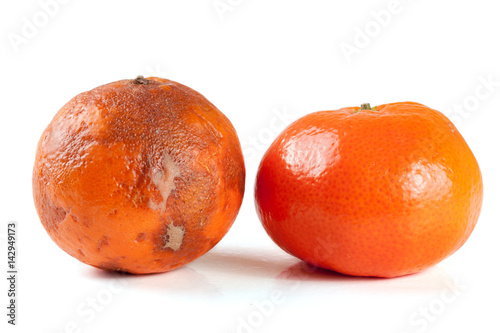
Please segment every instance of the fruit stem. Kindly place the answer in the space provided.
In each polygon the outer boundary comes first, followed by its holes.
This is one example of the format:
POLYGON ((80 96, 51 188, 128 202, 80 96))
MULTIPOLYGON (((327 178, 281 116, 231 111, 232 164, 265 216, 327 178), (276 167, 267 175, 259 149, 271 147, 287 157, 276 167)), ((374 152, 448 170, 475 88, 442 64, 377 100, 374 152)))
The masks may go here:
POLYGON ((361 106, 359 110, 371 110, 371 107, 369 103, 364 103, 362 104, 361 105, 361 106))
POLYGON ((143 77, 145 76, 139 75, 134 79, 133 83, 136 84, 142 84, 144 85, 148 83, 148 80, 143 77))
POLYGON ((354 113, 356 113, 360 111, 361 110, 368 110, 377 111, 376 107, 374 107, 372 108, 369 103, 365 103, 361 104, 360 108, 354 111, 354 113))

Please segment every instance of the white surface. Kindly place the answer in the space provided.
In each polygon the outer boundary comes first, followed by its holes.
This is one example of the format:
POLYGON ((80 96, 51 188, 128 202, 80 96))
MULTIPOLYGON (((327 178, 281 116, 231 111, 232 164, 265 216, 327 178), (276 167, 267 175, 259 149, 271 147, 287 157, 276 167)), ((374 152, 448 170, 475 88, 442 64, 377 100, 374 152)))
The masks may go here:
MULTIPOLYGON (((53 16, 15 51, 8 38, 22 33, 22 27, 35 16, 44 24, 39 1, 2 1, 0 8, 2 54, 0 87, 2 107, 0 126, 0 217, 3 233, 8 220, 18 221, 19 298, 18 327, 8 326, 2 309, 1 332, 17 332, 363 332, 447 332, 500 331, 498 268, 500 248, 499 200, 500 85, 489 87, 482 82, 488 78, 500 83, 498 34, 500 27, 496 0, 463 1, 401 0, 395 14, 378 30, 371 12, 394 8, 390 1, 306 1, 220 0, 232 8, 220 17, 213 6, 214 1, 68 1, 52 11, 53 16), (202 93, 233 121, 245 150, 248 177, 243 207, 231 231, 213 250, 191 264, 170 273, 147 276, 117 276, 83 265, 63 252, 48 237, 36 216, 31 193, 31 174, 36 144, 43 129, 62 105, 78 93, 115 80, 134 77, 139 74, 162 76, 188 85, 202 93), (369 103, 373 105, 412 100, 449 113, 474 152, 483 172, 485 188, 483 211, 475 231, 462 249, 432 269, 416 275, 389 280, 352 278, 322 271, 312 271, 276 247, 264 232, 253 208, 254 176, 261 156, 280 126, 310 112, 369 103), (355 41, 364 42, 349 63, 340 48, 355 41), (369 27, 373 37, 366 41, 356 31, 369 27), (89 304, 96 297, 95 311, 89 304)), ((6 304, 6 281, 2 277, 0 305, 6 304)), ((6 251, 3 239, 0 259, 5 263, 6 251)))

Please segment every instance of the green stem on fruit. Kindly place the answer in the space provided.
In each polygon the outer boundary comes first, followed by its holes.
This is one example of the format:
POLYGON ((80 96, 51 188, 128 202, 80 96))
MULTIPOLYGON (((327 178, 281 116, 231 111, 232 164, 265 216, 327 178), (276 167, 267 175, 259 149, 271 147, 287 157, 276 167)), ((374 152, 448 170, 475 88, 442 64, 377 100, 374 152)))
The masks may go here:
POLYGON ((354 111, 354 113, 356 113, 360 111, 361 110, 368 110, 377 111, 375 106, 374 108, 373 106, 373 109, 369 103, 363 103, 358 110, 354 111))

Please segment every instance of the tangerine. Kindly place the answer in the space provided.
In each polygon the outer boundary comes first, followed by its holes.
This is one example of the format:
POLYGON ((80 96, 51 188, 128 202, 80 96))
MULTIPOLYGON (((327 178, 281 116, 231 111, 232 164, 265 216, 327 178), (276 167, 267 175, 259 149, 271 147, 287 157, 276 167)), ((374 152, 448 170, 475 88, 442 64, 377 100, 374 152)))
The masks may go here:
POLYGON ((58 112, 43 133, 38 145, 33 173, 34 202, 42 224, 54 242, 69 254, 83 262, 99 268, 140 274, 168 271, 192 261, 212 248, 226 233, 237 216, 244 192, 245 168, 239 140, 230 121, 202 95, 186 86, 161 78, 140 76, 134 80, 123 80, 107 84, 77 95, 58 112))
POLYGON ((255 188, 255 201, 258 214, 267 233, 285 251, 314 265, 346 274, 360 276, 393 277, 419 272, 441 261, 459 249, 469 237, 478 219, 482 203, 482 179, 478 163, 464 139, 444 114, 420 104, 406 102, 382 105, 372 108, 368 104, 331 111, 316 112, 305 116, 294 122, 281 133, 266 152, 259 166, 255 188))

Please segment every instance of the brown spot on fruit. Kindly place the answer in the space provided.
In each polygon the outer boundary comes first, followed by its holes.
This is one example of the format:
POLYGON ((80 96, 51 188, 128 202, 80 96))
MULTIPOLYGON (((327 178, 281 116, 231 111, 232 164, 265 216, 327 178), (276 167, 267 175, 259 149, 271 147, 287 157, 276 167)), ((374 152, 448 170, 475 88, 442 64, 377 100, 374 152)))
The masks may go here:
POLYGON ((165 153, 163 157, 163 161, 161 167, 158 168, 153 166, 148 174, 150 178, 152 183, 161 196, 161 202, 156 202, 152 199, 149 200, 148 205, 151 209, 165 211, 166 207, 166 203, 171 193, 175 188, 174 179, 180 176, 180 172, 179 168, 175 163, 169 154, 165 153))
POLYGON ((141 233, 137 234, 137 236, 135 240, 137 242, 142 242, 145 238, 146 240, 146 234, 144 233, 141 233))
POLYGON ((115 261, 111 261, 107 262, 103 262, 95 266, 95 267, 100 268, 105 270, 114 271, 125 273, 130 273, 128 270, 122 267, 115 261))
POLYGON ((102 247, 107 246, 109 245, 109 241, 107 236, 103 236, 99 242, 97 247, 97 251, 100 252, 102 251, 102 247))
POLYGON ((178 251, 180 248, 182 244, 184 238, 185 232, 185 228, 182 226, 176 226, 172 224, 170 224, 167 228, 167 232, 164 238, 165 240, 164 249, 169 248, 173 250, 174 251, 178 251))

